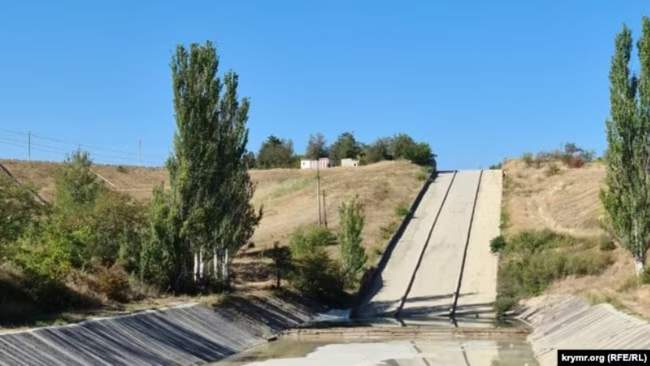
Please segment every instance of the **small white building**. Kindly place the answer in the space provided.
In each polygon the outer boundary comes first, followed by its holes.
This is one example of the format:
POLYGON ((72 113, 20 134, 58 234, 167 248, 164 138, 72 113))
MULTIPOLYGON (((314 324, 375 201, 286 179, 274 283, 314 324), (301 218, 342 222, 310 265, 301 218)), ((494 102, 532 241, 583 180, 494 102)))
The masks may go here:
POLYGON ((328 158, 321 158, 317 160, 312 160, 302 159, 301 161, 300 168, 303 169, 314 169, 312 170, 321 169, 325 169, 330 167, 330 159, 328 158))
POLYGON ((347 158, 343 158, 345 159, 341 159, 341 167, 358 167, 359 165, 359 160, 355 159, 347 158))

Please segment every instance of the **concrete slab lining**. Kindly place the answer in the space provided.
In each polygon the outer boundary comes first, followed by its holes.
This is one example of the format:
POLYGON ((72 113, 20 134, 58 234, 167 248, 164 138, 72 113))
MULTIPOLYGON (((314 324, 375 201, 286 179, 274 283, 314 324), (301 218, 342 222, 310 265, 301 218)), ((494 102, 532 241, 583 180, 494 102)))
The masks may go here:
POLYGON ((416 212, 399 241, 374 287, 374 295, 360 306, 359 317, 388 316, 397 315, 403 319, 448 317, 453 306, 455 294, 460 286, 455 316, 488 319, 494 319, 493 304, 496 298, 496 289, 498 257, 490 252, 490 241, 499 234, 502 187, 502 174, 500 170, 470 170, 442 174, 429 186, 416 212))
POLYGON ((393 315, 398 309, 406 292, 412 277, 413 271, 423 251, 431 226, 437 215, 456 173, 441 173, 429 186, 407 227, 392 253, 385 267, 374 283, 372 291, 376 292, 366 304, 362 304, 359 313, 361 317, 370 317, 382 315, 393 315))
MULTIPOLYGON (((414 282, 400 315, 404 317, 421 316, 432 316, 449 314, 461 269, 462 258, 467 240, 468 231, 480 176, 480 171, 459 171, 457 175, 439 219, 435 227, 423 258, 422 264, 415 276, 414 282)), ((461 292, 460 297, 466 295, 461 292)))

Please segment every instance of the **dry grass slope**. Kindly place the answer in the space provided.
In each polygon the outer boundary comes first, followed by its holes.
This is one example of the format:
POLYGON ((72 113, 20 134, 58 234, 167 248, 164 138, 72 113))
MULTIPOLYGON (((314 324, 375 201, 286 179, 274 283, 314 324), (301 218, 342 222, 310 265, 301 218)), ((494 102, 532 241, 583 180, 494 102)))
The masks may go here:
MULTIPOLYGON (((605 166, 599 162, 589 163, 582 168, 570 169, 562 166, 557 174, 550 175, 548 165, 539 168, 527 167, 522 160, 510 160, 503 165, 506 178, 504 185, 504 211, 508 213, 504 219, 504 234, 511 235, 525 230, 538 229, 547 229, 575 236, 599 240, 606 234, 601 225, 604 213, 599 197, 605 175, 605 166)), ((615 263, 600 275, 569 278, 556 282, 546 293, 551 294, 569 294, 580 295, 594 302, 609 302, 627 311, 650 318, 650 285, 639 286, 635 279, 632 259, 628 252, 618 247, 612 253, 615 263)))
MULTIPOLYGON (((338 226, 338 207, 342 201, 358 195, 366 210, 366 227, 364 231, 365 243, 367 247, 384 245, 381 230, 395 220, 395 209, 399 204, 408 205, 415 196, 422 183, 417 178, 421 171, 419 167, 405 161, 385 162, 357 168, 334 168, 321 171, 321 186, 326 195, 326 210, 329 226, 335 230, 338 226)), ((290 233, 299 226, 316 223, 318 219, 315 172, 293 169, 273 169, 271 170, 252 170, 250 174, 257 187, 253 202, 257 207, 264 206, 264 217, 253 238, 256 248, 269 248, 276 240, 284 245, 290 233)), ((144 201, 150 199, 153 188, 161 184, 168 186, 168 176, 165 169, 128 166, 95 165, 92 169, 111 189, 129 194, 135 198, 144 201)), ((33 185, 46 200, 53 199, 55 175, 61 165, 57 163, 7 160, 0 161, 19 181, 33 185)))

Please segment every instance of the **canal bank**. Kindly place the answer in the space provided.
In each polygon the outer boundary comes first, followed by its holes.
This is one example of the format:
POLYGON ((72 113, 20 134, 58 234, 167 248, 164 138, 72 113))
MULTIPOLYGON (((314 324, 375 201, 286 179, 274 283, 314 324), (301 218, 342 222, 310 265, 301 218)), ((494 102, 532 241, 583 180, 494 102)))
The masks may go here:
POLYGON ((605 303, 594 305, 589 303, 583 299, 573 296, 543 296, 528 300, 525 305, 527 309, 518 317, 533 329, 528 338, 534 352, 541 365, 556 365, 557 349, 650 349, 650 324, 646 321, 624 313, 605 303))
POLYGON ((188 304, 166 309, 145 311, 122 316, 88 320, 76 324, 38 328, 25 331, 8 332, 0 334, 0 365, 45 365, 49 366, 98 365, 194 365, 216 361, 258 345, 264 344, 283 330, 297 326, 311 320, 320 308, 293 296, 273 297, 233 297, 215 307, 198 304, 188 304))

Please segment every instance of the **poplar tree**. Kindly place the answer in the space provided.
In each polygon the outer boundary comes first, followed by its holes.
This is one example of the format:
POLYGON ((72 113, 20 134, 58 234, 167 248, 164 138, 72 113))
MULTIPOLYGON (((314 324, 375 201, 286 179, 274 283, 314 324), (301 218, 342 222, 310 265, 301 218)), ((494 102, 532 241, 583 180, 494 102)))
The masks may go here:
POLYGON ((648 18, 643 18, 643 34, 638 46, 641 63, 641 71, 639 79, 631 73, 629 66, 633 44, 631 32, 625 25, 616 37, 614 55, 612 59, 610 73, 610 116, 606 124, 608 147, 606 158, 607 171, 606 180, 606 188, 602 194, 603 203, 609 217, 613 233, 622 245, 630 251, 633 256, 637 275, 643 271, 650 237, 650 146, 650 23, 648 18))
POLYGON ((364 225, 365 219, 362 206, 357 197, 347 202, 343 202, 339 208, 340 226, 338 237, 341 252, 342 266, 346 281, 348 285, 353 285, 357 280, 367 260, 367 256, 362 245, 362 232, 364 225))
POLYGON ((238 77, 234 72, 227 72, 222 81, 218 76, 218 59, 216 50, 210 41, 202 45, 192 43, 188 49, 179 45, 171 62, 176 123, 176 130, 174 138, 174 151, 167 163, 170 175, 172 213, 177 216, 179 224, 179 237, 185 249, 192 253, 195 281, 204 281, 208 262, 212 262, 212 273, 217 280, 227 282, 230 261, 238 249, 249 240, 261 216, 255 213, 250 203, 254 188, 247 171, 246 159, 248 134, 247 124, 249 105, 248 98, 239 99, 237 95, 238 77))

